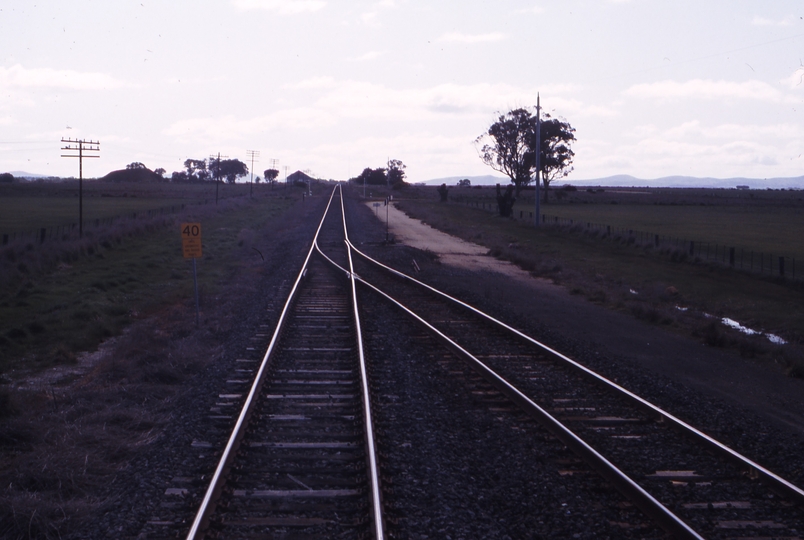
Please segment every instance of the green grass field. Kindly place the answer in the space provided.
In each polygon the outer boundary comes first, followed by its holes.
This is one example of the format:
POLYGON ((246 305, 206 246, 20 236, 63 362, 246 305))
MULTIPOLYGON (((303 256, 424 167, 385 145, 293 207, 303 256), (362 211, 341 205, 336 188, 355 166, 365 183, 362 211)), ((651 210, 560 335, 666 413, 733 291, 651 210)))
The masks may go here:
MULTIPOLYGON (((776 255, 782 255, 804 261, 804 204, 800 191, 772 191, 637 189, 608 189, 602 193, 591 194, 583 190, 564 193, 562 199, 557 198, 558 191, 551 192, 550 203, 541 205, 541 213, 546 216, 572 220, 584 227, 589 223, 600 226, 629 230, 702 243, 707 243, 776 255)), ((450 193, 451 200, 460 203, 485 203, 488 209, 496 204, 493 190, 487 188, 480 190, 454 188, 450 193)), ((523 210, 525 220, 534 209, 533 192, 524 192, 513 208, 516 216, 523 210)))
MULTIPOLYGON (((65 261, 45 273, 27 273, 22 280, 0 287, 0 372, 15 367, 35 368, 71 361, 78 352, 92 350, 104 339, 120 333, 129 322, 177 302, 191 303, 193 295, 192 264, 181 256, 180 221, 197 221, 202 222, 203 258, 198 260, 198 275, 202 310, 214 310, 213 294, 219 284, 246 258, 259 256, 250 250, 241 256, 234 256, 243 250, 241 230, 258 230, 270 219, 287 210, 299 197, 287 197, 277 192, 276 196, 262 196, 254 199, 238 198, 233 204, 190 206, 169 226, 159 226, 138 234, 118 236, 64 255, 65 261)), ((27 250, 23 255, 32 257, 37 251, 27 250)))
MULTIPOLYGON (((83 188, 83 216, 85 226, 92 226, 95 221, 142 212, 179 206, 214 201, 215 197, 215 184, 138 184, 85 181, 83 188)), ((78 181, 55 183, 18 184, 0 187, 0 234, 16 231, 34 231, 39 229, 73 224, 78 222, 79 210, 78 181)), ((248 185, 219 185, 219 197, 224 198, 248 194, 248 185)), ((259 186, 258 191, 267 190, 267 186, 259 186)))
POLYGON ((624 229, 631 229, 700 242, 709 242, 761 252, 792 257, 804 261, 804 210, 791 207, 733 207, 632 205, 549 205, 542 209, 544 214, 573 220, 584 226, 587 222, 605 224, 624 229))

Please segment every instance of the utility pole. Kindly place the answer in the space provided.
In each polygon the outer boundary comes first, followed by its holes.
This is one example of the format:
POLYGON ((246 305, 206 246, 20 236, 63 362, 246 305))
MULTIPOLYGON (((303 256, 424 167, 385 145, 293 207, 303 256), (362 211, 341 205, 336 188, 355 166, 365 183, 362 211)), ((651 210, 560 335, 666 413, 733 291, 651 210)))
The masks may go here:
POLYGON ((250 196, 253 196, 253 170, 255 159, 259 157, 260 151, 247 150, 247 154, 251 159, 251 179, 250 196))
POLYGON ((98 154, 91 154, 85 155, 84 152, 99 152, 99 141, 84 140, 78 139, 74 140, 69 138, 62 138, 61 142, 67 144, 60 150, 71 152, 77 151, 78 154, 69 153, 60 155, 63 157, 75 157, 79 158, 79 238, 83 237, 83 195, 82 191, 83 169, 83 158, 99 158, 98 154))
POLYGON ((287 174, 288 166, 286 165, 284 166, 285 172, 285 180, 286 186, 287 188, 288 180, 288 172, 287 174))
MULTIPOLYGON (((278 176, 279 170, 277 169, 278 159, 274 158, 269 159, 269 160, 271 164, 271 169, 277 171, 277 178, 278 176)), ((271 189, 273 190, 275 182, 279 180, 276 178, 271 180, 271 189)))
MULTIPOLYGON (((220 172, 220 168, 221 156, 219 151, 216 158, 214 155, 209 158, 210 162, 210 166, 214 161, 217 166, 215 167, 214 174, 216 186, 216 196, 215 200, 216 202, 216 207, 218 203, 219 184, 220 172)), ((223 156, 224 160, 228 158, 228 156, 223 156)))
POLYGON ((536 189, 535 192, 535 209, 534 213, 535 221, 534 225, 538 228, 540 224, 540 155, 541 140, 540 135, 540 128, 541 124, 540 117, 540 100, 539 93, 537 93, 537 118, 536 137, 535 160, 536 167, 535 178, 536 189))

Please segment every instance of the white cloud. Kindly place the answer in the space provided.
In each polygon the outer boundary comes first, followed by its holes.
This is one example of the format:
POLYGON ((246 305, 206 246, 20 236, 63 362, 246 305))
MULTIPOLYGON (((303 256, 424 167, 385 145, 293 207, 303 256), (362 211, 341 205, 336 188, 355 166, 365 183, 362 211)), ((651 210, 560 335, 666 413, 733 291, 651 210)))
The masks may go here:
POLYGON ((791 75, 783 79, 779 82, 791 89, 804 89, 804 65, 802 65, 791 74, 791 75))
POLYGON ((380 57, 386 53, 386 51, 370 51, 361 55, 350 59, 351 61, 358 62, 369 61, 374 60, 380 57))
POLYGON ((267 115, 244 118, 237 118, 231 114, 219 117, 193 118, 176 121, 163 131, 164 135, 208 143, 221 140, 241 140, 245 137, 280 129, 287 131, 300 130, 321 129, 333 125, 335 121, 334 117, 326 112, 319 109, 301 107, 282 110, 267 115))
POLYGON ((792 16, 788 16, 782 19, 769 19, 764 17, 758 16, 754 16, 751 22, 752 25, 759 26, 779 26, 777 27, 791 26, 795 22, 796 18, 792 16))
POLYGON ((360 18, 363 24, 374 27, 381 26, 377 21, 379 14, 379 10, 385 10, 397 8, 397 3, 393 0, 381 0, 373 4, 372 10, 361 13, 360 18))
POLYGON ((378 26, 376 20, 378 13, 374 11, 370 12, 366 12, 361 14, 361 21, 365 24, 371 26, 378 26))
POLYGON ((525 8, 517 10, 516 13, 522 13, 539 14, 544 13, 545 9, 539 6, 532 6, 534 7, 525 8))
POLYGON ((584 170, 594 170, 597 176, 623 173, 645 178, 682 174, 717 177, 742 176, 762 176, 794 174, 795 169, 787 164, 790 173, 773 171, 781 165, 789 163, 800 154, 804 139, 804 127, 793 123, 765 124, 735 123, 709 124, 703 119, 695 119, 664 128, 649 124, 636 127, 628 133, 630 142, 579 139, 575 149, 577 155, 584 157, 578 164, 576 177, 593 177, 584 170))
POLYGON ((393 120, 412 122, 439 118, 445 115, 469 117, 476 117, 481 124, 492 118, 496 111, 503 111, 518 107, 531 107, 535 105, 537 91, 541 92, 544 111, 572 118, 579 116, 596 117, 617 115, 619 110, 599 105, 591 105, 571 97, 580 87, 570 84, 543 85, 538 88, 529 88, 502 83, 482 83, 466 85, 448 83, 422 88, 390 88, 384 85, 365 81, 337 80, 331 77, 314 77, 285 85, 285 88, 305 91, 303 95, 305 106, 318 108, 337 117, 393 120))
POLYGON ((25 68, 18 64, 8 68, 0 67, 0 88, 18 87, 23 88, 45 87, 50 88, 62 88, 78 90, 100 90, 116 88, 127 86, 124 82, 102 73, 86 72, 79 72, 71 70, 60 70, 49 68, 25 68))
POLYGON ((303 80, 296 83, 290 83, 283 85, 284 88, 293 89, 310 89, 331 88, 337 85, 334 78, 329 76, 319 76, 303 80))
POLYGON ((271 11, 286 15, 315 12, 321 10, 326 6, 327 2, 323 0, 233 0, 233 4, 240 10, 260 10, 271 11))
POLYGON ((684 82, 679 82, 670 80, 651 83, 645 83, 632 86, 624 91, 625 95, 632 97, 656 99, 676 99, 681 98, 714 99, 734 98, 778 102, 784 99, 783 94, 770 85, 762 81, 752 80, 743 82, 721 81, 695 79, 684 82))
POLYGON ((439 37, 437 41, 446 42, 475 43, 500 41, 505 39, 505 35, 501 33, 497 32, 482 34, 467 34, 459 32, 450 32, 439 37))

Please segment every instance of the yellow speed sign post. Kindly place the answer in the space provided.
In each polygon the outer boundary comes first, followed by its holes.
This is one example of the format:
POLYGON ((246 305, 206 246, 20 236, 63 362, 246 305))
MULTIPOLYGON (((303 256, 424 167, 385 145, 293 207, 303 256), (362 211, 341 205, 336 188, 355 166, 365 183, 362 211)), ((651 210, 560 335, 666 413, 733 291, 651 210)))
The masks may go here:
POLYGON ((192 259, 193 263, 193 270, 196 313, 196 326, 199 322, 199 303, 197 275, 196 259, 202 257, 201 223, 181 223, 182 250, 184 259, 192 259))
POLYGON ((201 223, 182 223, 181 228, 182 248, 184 258, 189 259, 202 258, 201 228, 201 223))

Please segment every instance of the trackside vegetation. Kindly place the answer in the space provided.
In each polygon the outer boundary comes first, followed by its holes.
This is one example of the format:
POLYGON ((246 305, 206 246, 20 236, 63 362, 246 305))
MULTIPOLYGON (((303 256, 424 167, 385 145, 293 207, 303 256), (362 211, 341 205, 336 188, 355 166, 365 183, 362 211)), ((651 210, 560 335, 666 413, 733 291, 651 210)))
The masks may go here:
POLYGON ((626 227, 650 229, 654 231, 747 246, 770 246, 778 253, 800 250, 800 233, 803 229, 799 192, 761 192, 739 196, 724 190, 655 190, 648 205, 644 201, 624 203, 636 194, 608 193, 601 203, 592 198, 603 193, 585 193, 572 203, 542 205, 543 212, 574 216, 575 225, 533 227, 533 221, 497 217, 491 189, 450 188, 448 204, 439 203, 435 187, 417 187, 396 198, 400 209, 438 229, 487 247, 492 255, 512 261, 533 274, 565 286, 569 292, 667 328, 692 335, 709 345, 736 348, 745 356, 759 358, 781 367, 793 376, 804 376, 804 364, 800 344, 804 334, 804 282, 754 274, 720 264, 679 255, 676 250, 657 248, 651 243, 639 246, 625 236, 610 236, 586 229, 585 222, 608 220, 626 227), (718 323, 718 318, 729 317, 751 328, 783 337, 789 344, 780 347, 761 336, 744 336, 718 323), (472 202, 485 201, 486 210, 472 202))
MULTIPOLYGON (((252 241, 254 229, 285 210, 299 198, 263 185, 257 197, 231 196, 215 204, 187 205, 184 211, 166 215, 141 213, 138 218, 121 220, 108 227, 90 229, 82 240, 48 241, 40 245, 36 241, 12 242, 0 248, 0 273, 3 277, 0 297, 0 373, 13 369, 37 369, 59 364, 75 362, 79 353, 93 350, 104 340, 119 334, 131 322, 148 316, 169 305, 192 299, 193 282, 190 263, 182 258, 179 225, 183 220, 202 222, 204 257, 197 262, 202 310, 211 309, 210 296, 236 265, 233 253, 252 241)), ((179 192, 163 191, 164 186, 158 186, 148 199, 152 205, 162 205, 165 201, 159 197, 167 195, 172 202, 179 192)), ((128 193, 142 191, 142 186, 128 186, 128 193)), ((256 250, 249 257, 260 257, 256 250)), ((22 217, 27 204, 20 207, 22 217)))

